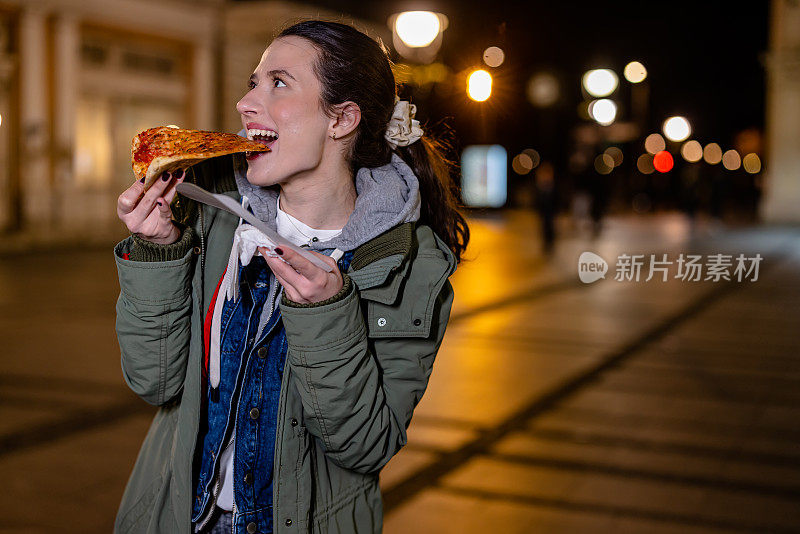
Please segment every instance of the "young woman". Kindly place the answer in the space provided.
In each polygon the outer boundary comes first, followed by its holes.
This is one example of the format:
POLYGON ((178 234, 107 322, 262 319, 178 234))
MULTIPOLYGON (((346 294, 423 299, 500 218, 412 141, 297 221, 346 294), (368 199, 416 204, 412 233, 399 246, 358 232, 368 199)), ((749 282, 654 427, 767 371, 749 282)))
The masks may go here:
POLYGON ((454 293, 448 280, 468 243, 468 226, 456 209, 446 164, 414 119, 415 107, 398 99, 387 53, 374 41, 346 24, 307 20, 285 30, 266 49, 237 108, 248 136, 270 144, 271 152, 211 160, 192 168, 190 178, 205 188, 238 198, 257 216, 295 244, 308 248, 330 267, 330 273, 288 248, 267 249, 260 233, 225 212, 175 199, 175 186, 190 173, 166 174, 146 192, 138 181, 120 195, 117 212, 133 234, 115 248, 121 291, 117 307, 117 329, 126 383, 145 400, 160 407, 145 440, 123 496, 115 527, 116 532, 180 533, 201 532, 380 532, 382 519, 378 472, 406 442, 406 429, 426 387, 448 320, 454 293))

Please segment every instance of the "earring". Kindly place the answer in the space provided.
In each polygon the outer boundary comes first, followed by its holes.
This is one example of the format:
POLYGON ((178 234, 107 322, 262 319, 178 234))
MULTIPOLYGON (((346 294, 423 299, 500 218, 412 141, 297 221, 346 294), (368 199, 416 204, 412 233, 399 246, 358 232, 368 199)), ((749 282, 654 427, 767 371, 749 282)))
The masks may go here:
POLYGON ((335 140, 336 138, 336 133, 334 132, 330 135, 331 139, 335 140))

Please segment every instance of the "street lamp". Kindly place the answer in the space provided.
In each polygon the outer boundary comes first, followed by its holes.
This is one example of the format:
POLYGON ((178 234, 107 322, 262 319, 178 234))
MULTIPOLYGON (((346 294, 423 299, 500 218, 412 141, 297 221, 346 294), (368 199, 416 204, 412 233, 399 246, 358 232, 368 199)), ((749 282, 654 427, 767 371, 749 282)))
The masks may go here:
POLYGON ((442 35, 448 25, 448 19, 444 14, 428 11, 408 11, 395 14, 389 17, 388 24, 392 31, 394 47, 400 55, 411 61, 422 64, 429 64, 434 60, 442 44, 442 35))
POLYGON ((585 73, 582 79, 582 84, 585 90, 591 95, 595 97, 604 97, 610 95, 618 87, 618 77, 611 69, 594 69, 585 73))
POLYGON ((604 126, 613 123, 616 117, 617 110, 617 106, 611 99, 602 99, 593 101, 589 105, 589 113, 595 121, 604 126))
POLYGON ((691 128, 687 118, 680 116, 675 116, 667 119, 663 125, 663 131, 665 136, 670 140, 676 142, 683 141, 689 137, 691 133, 691 128))
POLYGON ((400 39, 408 46, 412 48, 420 48, 430 45, 439 34, 441 27, 439 18, 435 13, 428 11, 410 11, 401 13, 395 19, 395 28, 400 39))
POLYGON ((467 93, 470 98, 475 101, 480 102, 486 101, 491 96, 492 82, 492 77, 487 71, 482 69, 480 70, 476 70, 469 74, 467 81, 467 93))
POLYGON ((635 84, 643 81, 647 76, 647 71, 643 64, 637 61, 632 61, 627 64, 624 69, 623 73, 625 78, 630 82, 635 84))

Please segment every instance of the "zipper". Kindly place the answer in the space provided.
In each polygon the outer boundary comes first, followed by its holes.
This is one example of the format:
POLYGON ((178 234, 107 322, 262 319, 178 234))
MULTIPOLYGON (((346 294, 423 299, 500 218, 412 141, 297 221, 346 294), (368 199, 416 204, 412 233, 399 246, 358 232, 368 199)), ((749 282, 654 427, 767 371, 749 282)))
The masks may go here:
POLYGON ((218 476, 212 493, 213 498, 211 507, 205 518, 198 526, 198 530, 202 530, 207 524, 213 515, 213 510, 216 505, 218 497, 219 489, 219 478, 218 476))
POLYGON ((201 252, 201 273, 204 273, 205 261, 206 250, 205 243, 205 234, 204 215, 202 205, 203 204, 198 202, 198 206, 200 222, 200 230, 201 252))

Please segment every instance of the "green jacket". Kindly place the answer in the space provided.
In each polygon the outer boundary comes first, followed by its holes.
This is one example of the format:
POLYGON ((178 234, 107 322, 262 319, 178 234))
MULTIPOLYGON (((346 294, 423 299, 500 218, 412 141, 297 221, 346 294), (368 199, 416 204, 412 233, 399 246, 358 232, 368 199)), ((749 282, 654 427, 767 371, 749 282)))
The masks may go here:
MULTIPOLYGON (((381 532, 382 503, 378 482, 379 470, 407 443, 406 431, 414 409, 424 393, 449 317, 454 294, 448 279, 457 266, 453 253, 428 226, 403 224, 356 248, 341 293, 319 305, 302 306, 283 299, 280 305, 289 347, 281 387, 273 474, 275 534, 303 532, 338 533, 381 532)), ((203 363, 203 323, 212 295, 226 265, 237 218, 208 206, 183 206, 186 230, 180 243, 167 247, 151 246, 131 236, 114 247, 121 291, 117 304, 117 329, 124 379, 135 393, 159 408, 141 448, 118 510, 114 532, 190 534, 193 492, 192 467, 201 413, 201 370, 203 363), (122 260, 125 252, 149 261, 122 260)), ((213 171, 213 165, 195 170, 196 182, 238 198, 237 192, 203 177, 213 171)))

